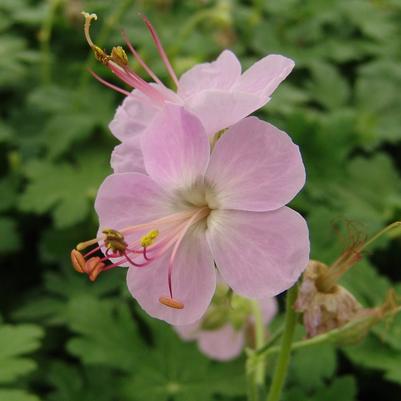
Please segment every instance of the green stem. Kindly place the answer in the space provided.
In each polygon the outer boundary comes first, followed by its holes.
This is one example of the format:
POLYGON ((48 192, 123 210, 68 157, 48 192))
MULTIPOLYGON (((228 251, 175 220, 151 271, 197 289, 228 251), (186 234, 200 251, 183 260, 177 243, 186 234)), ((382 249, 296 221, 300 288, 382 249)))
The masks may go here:
MULTIPOLYGON (((262 313, 258 301, 252 301, 252 311, 255 321, 255 345, 257 350, 264 345, 265 333, 265 329, 264 327, 262 313)), ((260 358, 257 365, 255 375, 255 383, 259 386, 263 386, 264 382, 265 370, 265 366, 264 359, 260 358)))
POLYGON ((267 397, 267 401, 279 401, 280 399, 283 387, 286 377, 290 359, 291 349, 297 319, 297 315, 293 307, 293 305, 297 296, 298 289, 297 284, 287 292, 286 302, 285 325, 284 331, 281 342, 280 350, 269 393, 267 397))
POLYGON ((48 3, 49 8, 46 17, 43 22, 41 29, 39 33, 39 37, 41 56, 41 70, 42 82, 46 84, 51 83, 51 67, 50 44, 51 34, 53 29, 54 19, 57 8, 61 2, 61 0, 49 0, 48 3))
MULTIPOLYGON (((347 333, 352 332, 353 328, 358 326, 362 322, 367 319, 371 319, 371 317, 364 317, 352 321, 345 325, 341 327, 316 336, 308 339, 302 340, 292 343, 291 347, 291 351, 321 344, 326 343, 336 343, 343 338, 347 333)), ((281 350, 281 346, 266 347, 266 345, 256 351, 254 355, 266 357, 279 353, 281 350)), ((375 321, 378 322, 384 318, 394 315, 401 312, 401 306, 399 306, 387 312, 380 318, 375 321)))

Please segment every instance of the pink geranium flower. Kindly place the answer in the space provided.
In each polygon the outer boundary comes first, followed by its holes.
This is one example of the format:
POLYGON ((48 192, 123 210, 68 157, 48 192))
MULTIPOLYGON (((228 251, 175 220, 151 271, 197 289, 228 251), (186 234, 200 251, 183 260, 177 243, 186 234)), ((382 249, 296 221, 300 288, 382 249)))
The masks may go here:
POLYGON ((212 152, 206 132, 198 118, 180 106, 168 104, 152 122, 142 137, 144 164, 148 175, 130 172, 114 174, 106 178, 98 192, 95 207, 99 216, 101 231, 96 239, 80 244, 77 252, 99 241, 99 246, 85 255, 73 255, 74 265, 79 271, 88 273, 93 280, 100 271, 117 266, 129 266, 127 281, 130 292, 150 315, 177 325, 189 324, 199 319, 207 309, 216 288, 216 265, 224 281, 238 294, 252 298, 262 298, 276 295, 292 286, 308 263, 309 255, 308 229, 305 221, 299 214, 285 206, 305 184, 305 171, 298 148, 284 132, 254 117, 246 118, 226 131, 216 144, 212 152), (90 257, 99 247, 104 251, 105 258, 90 257), (113 263, 105 266, 108 259, 113 263))
MULTIPOLYGON (((238 357, 241 353, 245 346, 252 346, 254 341, 254 320, 250 312, 246 314, 240 323, 230 321, 230 312, 235 313, 235 309, 231 305, 224 315, 227 319, 215 328, 211 328, 205 327, 205 321, 207 326, 208 313, 205 314, 203 318, 192 324, 181 326, 174 326, 174 328, 183 340, 189 341, 196 340, 201 352, 212 359, 223 361, 227 361, 238 357)), ((275 298, 268 298, 259 301, 264 325, 269 324, 277 312, 277 302, 275 298)), ((216 305, 216 309, 222 306, 216 305)))
POLYGON ((143 60, 124 34, 124 38, 128 47, 136 60, 147 72, 154 82, 149 84, 128 66, 126 57, 122 48, 114 48, 111 55, 107 55, 93 43, 89 35, 89 27, 91 19, 96 18, 94 14, 90 15, 85 13, 86 18, 85 31, 88 42, 98 58, 119 78, 125 83, 134 88, 133 92, 128 92, 104 81, 94 73, 95 77, 108 86, 126 95, 125 99, 118 109, 110 125, 111 132, 123 143, 115 148, 112 157, 112 166, 115 172, 136 171, 144 172, 143 161, 139 147, 140 140, 137 136, 144 131, 152 120, 163 108, 168 101, 183 106, 199 118, 208 135, 214 135, 219 131, 233 125, 267 103, 275 89, 288 75, 294 66, 294 61, 280 55, 268 55, 254 64, 242 74, 241 65, 235 54, 225 49, 214 62, 196 65, 178 79, 171 65, 154 28, 147 19, 143 17, 169 74, 176 87, 176 92, 167 88, 143 60), (132 152, 136 154, 136 158, 129 157, 132 152))

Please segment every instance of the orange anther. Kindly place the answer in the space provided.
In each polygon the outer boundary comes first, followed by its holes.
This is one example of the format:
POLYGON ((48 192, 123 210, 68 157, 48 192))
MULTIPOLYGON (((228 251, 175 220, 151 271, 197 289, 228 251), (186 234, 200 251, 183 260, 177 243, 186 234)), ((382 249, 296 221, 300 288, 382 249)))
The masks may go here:
POLYGON ((71 255, 71 261, 72 265, 76 271, 80 273, 84 273, 85 271, 85 266, 86 262, 82 254, 78 251, 74 249, 71 252, 70 257, 71 255))
POLYGON ((102 262, 100 257, 93 257, 86 261, 84 269, 85 273, 87 273, 89 278, 91 281, 95 281, 97 277, 101 272, 105 266, 106 265, 102 262))
POLYGON ((184 304, 181 301, 168 297, 163 296, 159 298, 159 302, 164 305, 171 308, 178 309, 182 309, 184 308, 184 304))

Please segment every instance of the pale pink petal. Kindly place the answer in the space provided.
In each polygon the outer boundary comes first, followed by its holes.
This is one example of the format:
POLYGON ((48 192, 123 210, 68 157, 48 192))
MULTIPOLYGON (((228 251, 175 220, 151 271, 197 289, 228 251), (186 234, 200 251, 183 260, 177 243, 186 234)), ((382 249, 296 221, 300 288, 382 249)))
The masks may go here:
POLYGON ((186 341, 189 341, 197 339, 199 332, 202 319, 193 323, 188 325, 174 326, 173 327, 180 337, 182 339, 186 341))
POLYGON ((106 228, 120 229, 142 223, 149 222, 153 220, 170 214, 171 212, 168 195, 154 182, 147 176, 136 173, 121 173, 108 176, 101 185, 98 191, 95 203, 95 208, 99 218, 100 227, 106 228))
POLYGON ((174 264, 172 278, 173 297, 184 303, 184 308, 180 310, 171 308, 161 304, 158 299, 162 296, 169 296, 168 281, 168 255, 152 262, 147 268, 140 269, 132 267, 128 270, 127 283, 130 292, 148 314, 156 318, 164 320, 173 325, 183 325, 190 324, 200 319, 205 312, 210 303, 216 287, 216 274, 211 254, 205 238, 203 229, 195 228, 186 234, 183 241, 178 250, 174 264))
POLYGON ((234 291, 246 297, 259 299, 274 296, 288 289, 294 284, 306 267, 309 259, 309 246, 308 229, 304 218, 291 209, 285 207, 271 212, 250 212, 230 210, 213 210, 208 220, 207 238, 217 266, 223 278, 234 291))
MULTIPOLYGON (((118 107, 114 117, 109 126, 110 129, 113 135, 121 141, 127 140, 141 133, 146 129, 157 113, 161 111, 164 106, 163 103, 156 102, 138 90, 133 90, 130 95, 125 98, 122 104, 118 107)), ((157 90, 164 96, 166 100, 181 104, 181 99, 172 91, 162 85, 151 83, 150 85, 157 90)))
POLYGON ((300 152, 298 147, 286 133, 255 117, 248 117, 228 130, 218 141, 212 154, 209 166, 205 176, 217 195, 217 201, 220 206, 226 209, 235 209, 255 211, 264 211, 277 209, 288 203, 299 191, 305 183, 305 171, 300 152))
POLYGON ((262 106, 259 96, 251 93, 239 92, 233 92, 218 90, 206 90, 193 95, 185 100, 185 107, 197 116, 201 121, 208 135, 213 135, 223 129, 233 125, 262 106))
POLYGON ((240 78, 241 72, 241 66, 236 56, 230 50, 224 50, 214 62, 199 64, 195 66, 183 74, 179 80, 178 95, 185 98, 201 91, 209 89, 216 89, 227 90, 240 78))
POLYGON ((274 318, 278 311, 278 305, 277 301, 275 297, 269 297, 271 298, 266 298, 259 300, 260 307, 262 312, 263 321, 266 325, 270 323, 273 318, 274 318))
POLYGON ((198 340, 198 346, 203 353, 213 359, 221 361, 226 361, 234 358, 240 355, 244 346, 244 337, 243 330, 236 331, 231 324, 227 324, 219 329, 211 331, 204 330, 199 333, 198 340))
POLYGON ((109 125, 109 128, 114 136, 121 141, 127 140, 143 132, 154 117, 160 110, 160 104, 154 102, 148 97, 138 90, 134 90, 131 94, 125 98, 121 106, 118 107, 113 119, 109 125))
POLYGON ((278 86, 289 74, 295 65, 293 60, 280 55, 268 55, 254 64, 247 70, 242 75, 233 88, 234 91, 239 91, 251 93, 260 96, 266 103, 269 99, 269 98, 273 92, 278 86))
POLYGON ((111 155, 110 163, 114 173, 135 172, 146 174, 146 172, 144 164, 142 151, 140 147, 140 136, 136 135, 120 144, 115 147, 111 155))
POLYGON ((181 107, 173 104, 166 104, 164 109, 152 122, 142 137, 142 148, 146 170, 151 177, 162 186, 167 189, 189 188, 199 179, 203 176, 208 164, 210 153, 210 147, 208 139, 200 122, 196 117, 181 107))

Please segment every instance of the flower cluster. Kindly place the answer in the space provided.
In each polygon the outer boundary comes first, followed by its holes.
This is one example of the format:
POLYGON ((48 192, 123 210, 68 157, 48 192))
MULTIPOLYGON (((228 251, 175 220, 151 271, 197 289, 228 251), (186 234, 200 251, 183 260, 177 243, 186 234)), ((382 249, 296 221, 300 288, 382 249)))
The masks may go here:
POLYGON ((286 206, 305 184, 305 171, 299 150, 286 133, 257 118, 247 116, 268 102, 272 93, 293 67, 293 61, 278 55, 266 56, 241 75, 241 66, 233 53, 225 49, 214 62, 195 66, 178 79, 154 29, 148 20, 143 18, 169 74, 177 89, 173 91, 167 88, 145 62, 124 35, 128 49, 154 82, 148 83, 129 67, 127 55, 121 47, 115 47, 109 55, 93 43, 89 31, 91 21, 96 15, 84 13, 86 38, 97 59, 134 90, 129 92, 105 81, 94 73, 96 78, 106 85, 127 95, 110 125, 112 133, 122 142, 113 152, 111 160, 114 173, 105 179, 98 192, 95 205, 100 225, 97 237, 79 244, 71 255, 74 268, 94 281, 101 272, 117 267, 128 267, 127 284, 132 295, 150 315, 176 325, 186 325, 198 321, 206 311, 215 292, 217 271, 232 290, 245 297, 263 299, 277 295, 292 286, 304 270, 309 260, 309 243, 307 224, 301 215, 286 206))

